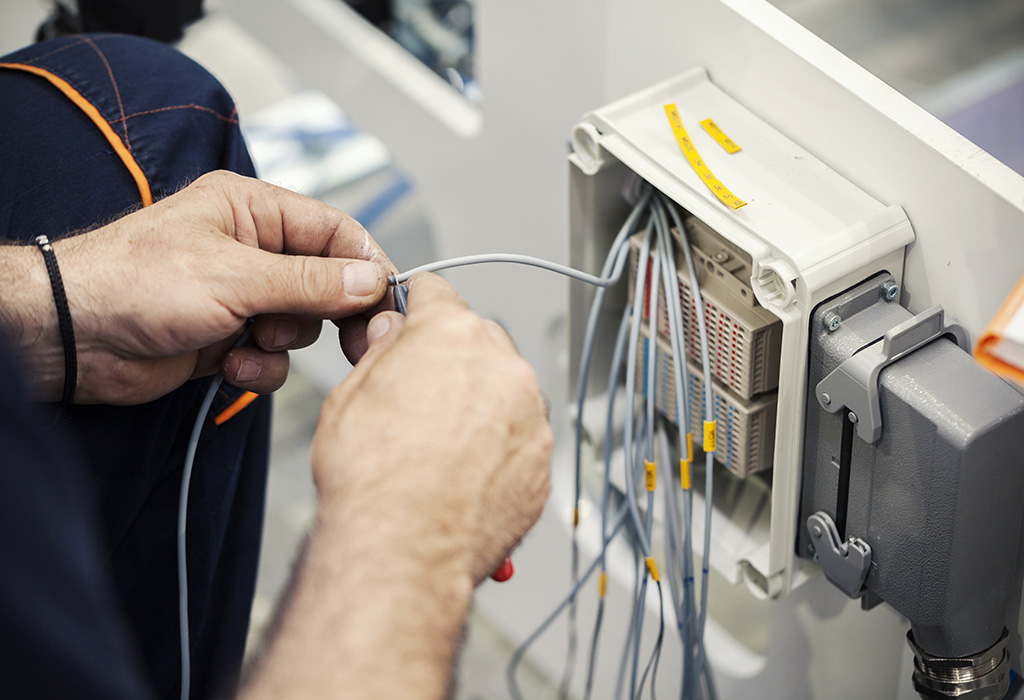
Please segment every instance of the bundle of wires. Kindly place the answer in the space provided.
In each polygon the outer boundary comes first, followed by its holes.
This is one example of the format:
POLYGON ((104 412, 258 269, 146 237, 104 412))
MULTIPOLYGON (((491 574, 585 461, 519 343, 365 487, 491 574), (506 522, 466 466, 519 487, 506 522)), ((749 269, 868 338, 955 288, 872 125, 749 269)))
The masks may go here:
MULTIPOLYGON (((664 635, 664 599, 660 575, 651 549, 656 465, 660 460, 664 479, 671 487, 665 490, 665 575, 683 652, 680 697, 685 700, 716 697, 703 646, 708 590, 713 454, 705 451, 705 516, 699 594, 695 583, 692 529, 692 438, 687 432, 691 410, 684 387, 688 386, 684 333, 698 333, 704 377, 711 377, 706 320, 692 254, 678 209, 670 200, 648 188, 643 191, 612 244, 601 275, 602 288, 595 293, 585 331, 577 386, 574 515, 571 568, 572 586, 566 597, 514 653, 507 671, 509 690, 515 700, 522 699, 515 673, 527 650, 565 609, 569 611, 570 633, 566 665, 558 695, 567 698, 574 669, 576 646, 576 608, 579 591, 590 576, 599 571, 599 596, 589 649, 583 698, 589 700, 593 692, 600 639, 606 608, 608 546, 624 526, 634 547, 636 572, 630 615, 613 697, 641 698, 649 676, 651 697, 655 697, 655 683, 664 635), (632 300, 621 316, 608 379, 608 403, 603 454, 604 478, 601 499, 601 551, 580 577, 577 527, 582 496, 583 415, 595 342, 605 296, 604 288, 618 282, 630 251, 630 239, 644 224, 632 300), (657 322, 663 289, 673 363, 677 424, 673 438, 656 412, 657 322), (615 515, 610 512, 613 498, 612 471, 616 453, 614 422, 616 394, 621 380, 625 387, 625 418, 622 449, 625 482, 624 502, 615 515), (698 328, 685 328, 671 224, 679 233, 680 245, 689 274, 698 328), (652 649, 645 655, 641 645, 649 581, 656 586, 660 612, 659 629, 652 649), (643 312, 650 321, 643 376, 637 377, 643 312), (637 495, 641 483, 648 485, 645 500, 637 495), (679 472, 667 467, 681 454, 679 472)), ((705 422, 714 420, 710 380, 704 382, 703 415, 705 422)))

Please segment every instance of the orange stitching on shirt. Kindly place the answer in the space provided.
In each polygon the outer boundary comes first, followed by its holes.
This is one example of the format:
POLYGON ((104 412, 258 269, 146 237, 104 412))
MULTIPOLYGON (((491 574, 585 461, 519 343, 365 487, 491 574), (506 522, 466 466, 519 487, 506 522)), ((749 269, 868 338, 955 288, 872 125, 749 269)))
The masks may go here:
POLYGON ((229 123, 236 124, 239 122, 233 116, 237 109, 233 110, 232 117, 226 117, 212 109, 207 107, 191 103, 186 105, 169 106, 165 107, 137 112, 109 122, 112 125, 138 116, 142 116, 167 111, 183 109, 193 109, 209 113, 219 119, 229 123))
MULTIPOLYGON (((44 54, 35 57, 23 62, 30 65, 56 54, 75 47, 80 46, 86 42, 86 38, 79 35, 71 35, 80 37, 79 41, 74 43, 68 44, 44 54)), ((115 34, 102 34, 91 37, 96 40, 118 36, 115 34)))
POLYGON ((98 128, 135 180, 143 206, 148 206, 153 202, 150 185, 144 173, 119 136, 111 127, 95 106, 64 79, 41 67, 26 64, 8 63, 0 63, 0 69, 7 69, 23 71, 42 77, 48 81, 83 111, 98 128))
MULTIPOLYGON (((111 67, 105 55, 95 43, 88 37, 83 37, 83 40, 90 45, 99 56, 106 68, 109 77, 115 92, 122 120, 126 117, 118 86, 111 67)), ((124 126, 124 138, 125 144, 129 152, 131 152, 131 146, 127 131, 127 124, 125 121, 124 126)))

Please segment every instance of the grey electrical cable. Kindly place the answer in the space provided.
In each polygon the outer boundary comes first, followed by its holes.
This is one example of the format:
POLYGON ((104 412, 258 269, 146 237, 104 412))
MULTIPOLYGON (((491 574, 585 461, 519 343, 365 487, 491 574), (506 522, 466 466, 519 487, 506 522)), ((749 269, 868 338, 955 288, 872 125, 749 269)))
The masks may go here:
MULTIPOLYGON (((649 287, 641 283, 640 266, 647 267, 648 257, 641 253, 638 263, 637 285, 635 292, 641 299, 646 292, 648 299, 647 313, 648 323, 648 335, 646 340, 645 381, 644 397, 646 426, 643 452, 646 471, 646 463, 654 461, 653 439, 655 427, 656 388, 655 383, 657 364, 657 332, 660 286, 660 274, 661 258, 657 255, 652 256, 649 277, 649 287)), ((636 677, 639 665, 643 615, 637 617, 637 623, 631 679, 631 697, 635 698, 642 692, 643 678, 637 687, 636 677)), ((650 541, 652 533, 654 497, 654 491, 648 486, 644 528, 644 535, 650 541)), ((639 604, 642 610, 645 605, 647 585, 646 575, 640 590, 639 604)), ((639 320, 634 322, 639 325, 639 320)))
POLYGON ((199 410, 189 441, 185 459, 179 499, 177 539, 177 556, 179 599, 179 617, 181 668, 181 700, 188 700, 190 693, 190 674, 191 670, 190 657, 186 547, 187 512, 189 488, 195 457, 202 428, 213 400, 223 380, 223 376, 218 374, 211 382, 199 410))
POLYGON ((656 681, 658 659, 659 661, 664 635, 664 602, 662 586, 660 581, 656 581, 659 599, 660 619, 659 631, 656 640, 650 659, 645 668, 636 691, 635 700, 640 700, 648 673, 651 673, 651 690, 652 700, 656 700, 656 691, 654 686, 656 681))
MULTIPOLYGON (((214 398, 223 381, 223 375, 218 373, 212 380, 202 401, 193 426, 186 452, 179 495, 177 531, 177 565, 179 596, 179 620, 181 680, 180 700, 188 700, 190 693, 191 665, 190 652, 188 604, 187 557, 187 544, 186 540, 188 499, 191 478, 201 432, 214 398)), ((231 349, 237 348, 245 344, 251 336, 251 326, 245 329, 231 349)))
MULTIPOLYGON (((693 587, 692 520, 692 492, 688 490, 684 493, 683 538, 683 547, 677 564, 681 564, 682 594, 676 605, 678 625, 684 650, 683 668, 684 686, 683 697, 691 697, 693 693, 695 632, 694 627, 695 608, 693 587)), ((687 393, 683 387, 688 385, 688 376, 685 344, 682 333, 683 323, 682 303, 681 294, 672 294, 673 303, 668 304, 669 335, 675 360, 674 384, 676 399, 678 438, 681 451, 688 449, 689 442, 686 437, 691 425, 690 407, 687 393)), ((659 244, 659 252, 664 256, 665 264, 663 272, 674 288, 678 288, 678 276, 665 209, 660 201, 653 207, 659 244)), ((676 510, 675 521, 680 521, 676 510)), ((673 527, 671 540, 675 540, 673 527)), ((688 458, 692 461, 693 455, 687 454, 688 458)), ((702 640, 696 640, 697 645, 702 644, 702 640)), ((680 229, 680 237, 686 233, 680 229)))
MULTIPOLYGON (((705 413, 705 421, 714 419, 708 335, 704 308, 692 254, 682 221, 672 202, 659 193, 659 197, 667 209, 679 231, 683 251, 691 281, 691 289, 696 312, 701 343, 701 356, 704 375, 705 413)), ((705 523, 702 556, 702 573, 701 602, 696 637, 702 640, 707 614, 707 604, 712 511, 713 497, 713 453, 705 451, 706 474, 705 479, 705 523)))
POLYGON ((616 680, 615 691, 613 698, 617 700, 622 697, 622 687, 625 680, 626 668, 629 662, 635 628, 635 620, 639 610, 638 603, 641 581, 644 577, 644 564, 636 547, 633 547, 634 559, 634 581, 631 613, 627 627, 627 635, 625 639, 616 680))
MULTIPOLYGON (((642 601, 647 579, 646 562, 639 547, 633 545, 635 576, 631 602, 632 606, 617 679, 615 699, 621 697, 622 686, 625 681, 627 666, 632 667, 629 663, 635 656, 635 642, 642 627, 642 620, 638 621, 638 616, 642 616, 643 608, 642 601)), ((632 454, 627 456, 626 479, 635 480, 643 465, 643 442, 637 441, 632 454)), ((637 412, 633 433, 639 434, 645 431, 646 412, 637 412)), ((630 531, 637 537, 642 533, 634 526, 630 531)), ((630 697, 633 693, 632 686, 635 678, 631 678, 630 697)))
MULTIPOLYGON (((515 679, 515 670, 529 647, 552 623, 569 603, 571 597, 574 596, 596 570, 600 562, 600 558, 595 558, 586 570, 578 583, 532 634, 515 650, 506 670, 506 676, 510 693, 515 700, 523 700, 515 679)), ((619 532, 626 521, 627 510, 624 504, 619 508, 611 534, 604 540, 603 545, 607 546, 619 532)))
MULTIPOLYGON (((614 407, 630 320, 630 308, 626 307, 621 315, 612 356, 608 384, 608 405, 606 420, 603 461, 604 465, 604 478, 601 499, 601 524, 602 540, 608 533, 608 511, 611 494, 611 467, 614 444, 614 407)), ((603 621, 605 605, 605 597, 600 596, 591 641, 583 700, 589 700, 592 691, 598 643, 603 621)), ((606 571, 606 561, 607 547, 602 547, 600 554, 600 567, 603 575, 606 571)))
POLYGON ((415 274, 422 272, 435 272, 441 270, 479 264, 502 263, 518 264, 536 267, 567 276, 598 287, 609 287, 618 282, 618 276, 603 278, 563 265, 531 256, 509 253, 489 253, 474 255, 464 256, 428 263, 399 274, 389 276, 389 283, 393 285, 400 284, 406 281, 415 274))
MULTIPOLYGON (((577 536, 578 510, 582 492, 581 479, 584 404, 586 396, 597 328, 607 288, 598 286, 592 301, 585 330, 578 378, 575 429, 576 444, 574 470, 574 522, 571 540, 571 579, 574 586, 578 579, 579 553, 577 536)), ((629 238, 635 230, 640 217, 649 206, 652 196, 651 187, 646 187, 613 241, 601 271, 601 279, 608 279, 617 268, 616 279, 620 276, 629 252, 629 238)), ((558 697, 563 700, 567 697, 575 662, 577 640, 576 635, 576 602, 574 597, 569 606, 569 639, 563 676, 559 688, 558 697)))
MULTIPOLYGON (((633 319, 627 351, 626 380, 626 412, 624 430, 624 448, 627 456, 632 456, 633 440, 632 427, 636 388, 636 356, 639 339, 641 312, 647 273, 646 261, 650 250, 653 227, 649 222, 641 245, 640 255, 638 259, 642 263, 637 265, 632 315, 633 319)), ((640 518, 636 498, 634 484, 633 463, 629 462, 626 471, 626 482, 627 500, 639 543, 645 559, 651 556, 649 543, 644 532, 645 528, 640 518)))

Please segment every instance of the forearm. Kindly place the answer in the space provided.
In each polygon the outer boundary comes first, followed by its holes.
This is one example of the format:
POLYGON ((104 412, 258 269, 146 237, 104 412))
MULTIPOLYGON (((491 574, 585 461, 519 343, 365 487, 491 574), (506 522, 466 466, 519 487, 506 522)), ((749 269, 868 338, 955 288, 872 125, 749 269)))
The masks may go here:
POLYGON ((0 316, 0 330, 16 353, 23 366, 28 368, 27 384, 33 397, 38 400, 57 400, 63 379, 63 354, 55 305, 43 257, 36 245, 0 245, 0 316))
POLYGON ((440 553, 419 549, 416 531, 399 531, 400 523, 387 516, 368 521, 366 509, 346 508, 346 514, 324 508, 319 519, 276 634, 242 694, 243 698, 317 698, 321 697, 423 699, 447 697, 453 663, 472 595, 473 583, 461 562, 439 560, 440 553))

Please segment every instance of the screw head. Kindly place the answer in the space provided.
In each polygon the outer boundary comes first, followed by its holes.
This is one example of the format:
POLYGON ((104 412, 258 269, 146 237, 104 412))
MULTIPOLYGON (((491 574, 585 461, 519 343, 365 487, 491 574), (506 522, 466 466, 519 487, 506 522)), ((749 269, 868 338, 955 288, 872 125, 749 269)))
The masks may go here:
POLYGON ((819 538, 823 535, 823 531, 819 525, 815 525, 812 530, 812 533, 815 538, 819 538))
POLYGON ((882 283, 880 287, 880 292, 883 298, 888 302, 894 301, 898 298, 900 291, 899 284, 898 286, 894 280, 889 279, 882 283))
POLYGON ((827 312, 823 318, 823 323, 826 329, 830 332, 834 332, 840 327, 842 320, 840 316, 833 312, 827 312))
POLYGON ((730 256, 726 251, 720 251, 713 254, 712 257, 715 261, 720 263, 728 260, 730 256))
POLYGON ((849 412, 848 417, 851 423, 857 423, 858 421, 858 417, 853 411, 849 412))
POLYGON ((831 396, 827 393, 823 393, 821 396, 821 400, 824 405, 830 405, 831 401, 831 396))

